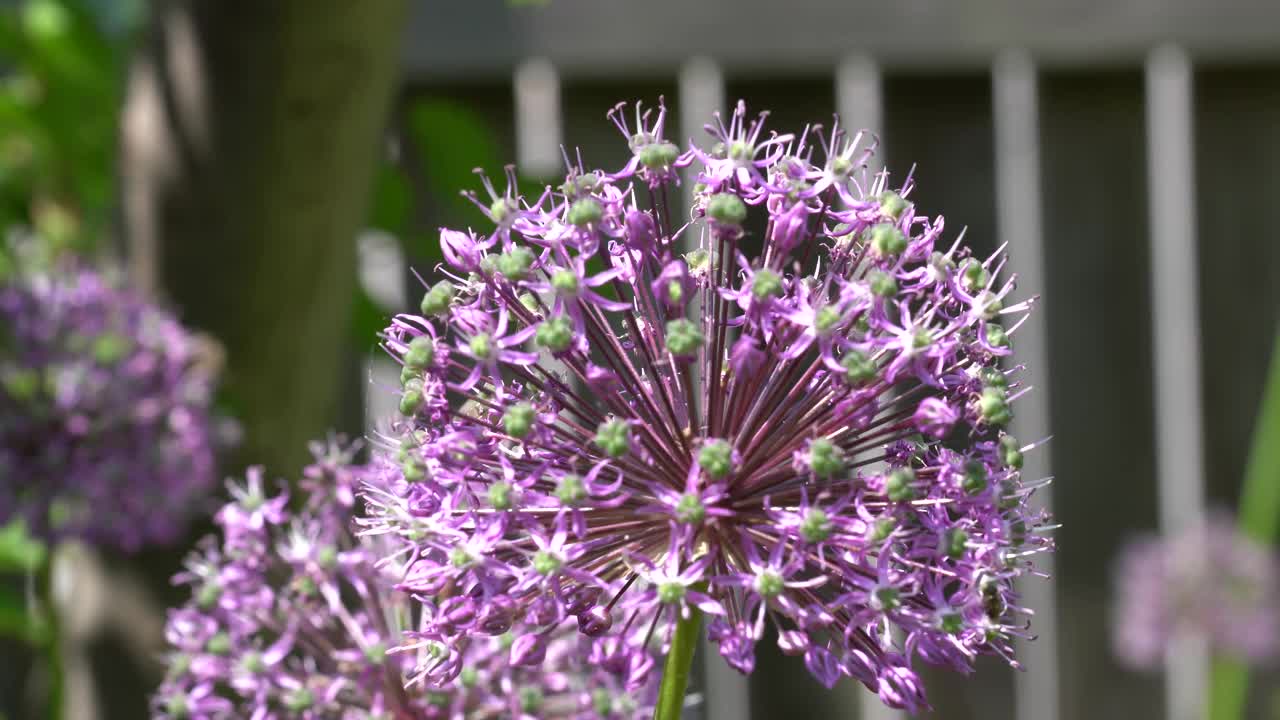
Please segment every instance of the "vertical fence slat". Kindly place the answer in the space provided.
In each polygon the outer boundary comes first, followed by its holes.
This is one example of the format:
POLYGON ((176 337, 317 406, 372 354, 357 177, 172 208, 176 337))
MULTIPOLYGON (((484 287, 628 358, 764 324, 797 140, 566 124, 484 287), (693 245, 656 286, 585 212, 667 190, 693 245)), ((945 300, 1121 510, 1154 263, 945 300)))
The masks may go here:
MULTIPOLYGON (((1036 65, 1027 52, 1012 49, 998 56, 992 68, 992 85, 998 241, 1008 244, 1011 270, 1019 276, 1018 300, 1045 288, 1045 262, 1041 190, 1038 79, 1036 65)), ((1019 583, 1024 605, 1035 610, 1033 629, 1038 638, 1032 642, 1020 641, 1015 650, 1028 671, 1016 675, 1014 688, 1016 716, 1020 720, 1057 720, 1059 715, 1058 658, 1055 584, 1042 578, 1032 576, 1019 583)), ((1047 345, 1047 317, 1042 303, 1035 317, 1019 329, 1016 339, 1019 361, 1028 367, 1023 379, 1036 389, 1019 400, 1012 430, 1022 442, 1038 441, 1049 436, 1050 368, 1047 345)), ((1050 442, 1029 453, 1023 471, 1024 477, 1034 481, 1052 475, 1050 442)), ((1036 559, 1037 568, 1052 576, 1054 569, 1054 556, 1045 553, 1036 559)), ((1039 490, 1034 501, 1048 508, 1051 502, 1051 486, 1039 490)))
POLYGON ((883 98, 880 68, 874 59, 865 55, 850 55, 840 62, 836 69, 835 84, 836 105, 842 127, 851 132, 865 129, 875 134, 882 141, 872 161, 868 171, 875 173, 884 167, 887 162, 885 155, 883 98))
MULTIPOLYGON (((1203 421, 1199 348, 1198 292, 1193 139, 1193 79, 1190 59, 1183 49, 1166 45, 1151 52, 1146 65, 1146 105, 1150 210, 1153 336, 1155 384, 1155 423, 1161 532, 1169 536, 1187 532, 1200 524, 1204 511, 1203 421)), ((1174 639, 1166 659, 1166 688, 1167 716, 1172 720, 1186 720, 1201 717, 1205 703, 1208 661, 1204 636, 1188 634, 1174 639)), ((1185 558, 1183 562, 1204 562, 1199 558, 1185 558)))
MULTIPOLYGON (((712 120, 714 112, 726 112, 724 77, 718 64, 709 58, 696 57, 687 61, 680 69, 678 80, 678 114, 680 119, 679 138, 672 139, 682 146, 691 139, 698 144, 705 140, 704 125, 712 120)), ((704 697, 706 706, 703 716, 708 720, 748 720, 750 716, 749 688, 747 679, 732 669, 724 662, 715 646, 705 641, 705 635, 702 644, 704 697)), ((687 171, 683 179, 683 201, 686 218, 692 206, 693 177, 687 171)), ((698 239, 690 234, 685 242, 696 243, 698 239)))
POLYGON ((562 171, 561 147, 563 139, 560 80, 558 71, 550 61, 542 58, 532 58, 521 63, 514 72, 513 85, 515 100, 515 116, 517 163, 522 174, 535 177, 550 177, 562 171))

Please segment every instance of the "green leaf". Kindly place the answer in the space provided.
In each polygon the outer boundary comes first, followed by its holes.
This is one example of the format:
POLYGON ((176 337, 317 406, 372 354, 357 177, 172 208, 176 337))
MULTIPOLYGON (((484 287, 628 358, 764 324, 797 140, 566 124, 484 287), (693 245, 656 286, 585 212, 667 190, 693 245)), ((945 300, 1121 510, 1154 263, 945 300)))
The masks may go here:
MULTIPOLYGON (((1240 501, 1239 522, 1242 533, 1268 546, 1274 545, 1280 517, 1280 332, 1278 332, 1259 412, 1256 422, 1240 501)), ((1215 658, 1211 681, 1209 717, 1213 720, 1237 720, 1243 717, 1248 691, 1248 665, 1236 658, 1215 658)))
POLYGON ((17 519, 0 529, 0 572, 17 572, 32 573, 42 567, 47 560, 48 552, 45 544, 29 535, 24 521, 17 519))
POLYGON ((15 589, 4 585, 0 585, 0 637, 16 638, 33 645, 40 645, 47 641, 49 628, 38 614, 31 612, 23 595, 15 589))

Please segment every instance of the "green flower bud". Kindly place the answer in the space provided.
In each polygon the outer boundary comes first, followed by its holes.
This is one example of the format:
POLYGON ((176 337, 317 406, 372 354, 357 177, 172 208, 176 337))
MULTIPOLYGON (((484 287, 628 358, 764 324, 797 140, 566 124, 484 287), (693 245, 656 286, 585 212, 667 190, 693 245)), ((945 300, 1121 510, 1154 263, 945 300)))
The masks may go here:
POLYGON ((776 597, 782 593, 785 587, 783 578, 777 572, 770 570, 765 570, 754 578, 753 588, 762 597, 768 599, 776 597))
POLYGON ((978 376, 985 386, 992 386, 1002 388, 1007 388, 1008 384, 1007 376, 997 367, 984 367, 979 372, 978 376))
POLYGON ((455 294, 455 289, 452 283, 443 280, 436 283, 424 294, 421 304, 422 315, 429 316, 441 315, 447 312, 455 294))
POLYGON ((824 510, 814 507, 807 510, 799 525, 799 532, 804 541, 810 543, 820 543, 826 541, 830 536, 833 530, 833 526, 828 515, 824 510))
POLYGON ((229 654, 231 647, 231 640, 229 635, 224 632, 218 632, 209 638, 204 649, 212 655, 223 656, 229 654))
POLYGON ((385 659, 388 647, 382 643, 375 643, 364 648, 362 653, 366 659, 371 663, 378 664, 382 663, 385 659))
POLYGON ((106 333, 97 337, 93 342, 91 353, 96 363, 106 366, 112 366, 127 356, 131 348, 131 343, 126 337, 113 333, 106 333))
POLYGON ((898 286, 896 281, 892 275, 879 270, 871 270, 867 276, 871 292, 878 297, 885 298, 891 298, 897 295, 898 291, 898 286))
POLYGON ((521 306, 533 314, 538 314, 541 310, 539 298, 530 292, 526 291, 520 293, 518 297, 521 306))
POLYGON ((479 360, 486 360, 490 359, 493 353, 494 349, 491 336, 487 333, 480 333, 471 338, 468 344, 469 351, 479 360))
POLYGON ((941 549, 948 557, 955 558, 962 557, 967 547, 968 536, 967 532, 959 528, 952 528, 943 533, 941 540, 941 549))
POLYGON ((626 455, 630 448, 630 431, 629 426, 625 421, 618 419, 613 419, 600 424, 594 439, 595 444, 609 457, 616 459, 626 455))
POLYGON ((421 406, 424 400, 421 380, 411 379, 406 383, 401 396, 399 404, 399 410, 401 414, 407 417, 415 415, 421 406))
POLYGON ((536 258, 528 249, 520 246, 516 246, 498 256, 496 263, 497 270, 511 281, 521 281, 526 279, 536 258))
POLYGON ((964 623, 962 615, 955 612, 950 612, 939 615, 939 628, 944 632, 948 634, 958 634, 964 629, 964 623))
POLYGON ((457 569, 464 569, 469 567, 475 562, 475 558, 463 547, 459 545, 451 548, 449 555, 450 564, 457 569))
POLYGON ((557 271, 552 275, 551 282, 552 287, 559 296, 568 298, 577 296, 580 289, 579 278, 573 270, 563 269, 557 271))
POLYGON ((613 710, 613 703, 611 694, 606 688, 597 688, 592 691, 592 705, 597 715, 604 717, 609 716, 613 710))
POLYGON ((705 507, 697 494, 693 493, 685 493, 681 497, 676 506, 675 513, 678 520, 682 523, 692 525, 697 525, 701 523, 705 517, 705 507))
POLYGON ((514 200, 509 198, 504 197, 496 199, 492 202, 489 208, 490 214, 495 223, 501 224, 515 211, 519 209, 514 200))
POLYGON ((682 283, 678 280, 672 280, 667 283, 667 298, 669 305, 678 306, 682 303, 684 294, 684 288, 682 283))
POLYGON ((686 594, 686 589, 684 585, 673 581, 659 583, 657 590, 657 594, 659 601, 665 604, 676 604, 681 602, 684 598, 686 594))
POLYGON ((541 575, 547 576, 557 571, 563 565, 563 561, 556 554, 543 550, 538 550, 533 557, 532 565, 535 571, 541 575))
POLYGON ((165 699, 165 710, 170 717, 177 718, 187 718, 190 714, 190 708, 187 698, 183 695, 174 694, 165 699))
POLYGON ((266 666, 261 653, 254 651, 249 651, 240 657, 238 664, 239 668, 248 673, 255 675, 264 671, 266 666))
POLYGON ((574 331, 572 320, 568 316, 558 315, 547 318, 540 324, 535 332, 534 341, 535 345, 546 349, 554 353, 564 352, 569 349, 572 344, 574 331))
POLYGON ((870 227, 867 232, 872 250, 880 257, 895 257, 901 254, 908 246, 907 238, 896 226, 890 223, 882 223, 870 227))
POLYGON ((600 203, 593 198, 588 197, 573 202, 568 211, 566 218, 568 223, 579 227, 583 227, 598 223, 603 216, 603 209, 600 203))
POLYGON ((763 301, 769 298, 776 298, 782 296, 783 292, 782 279, 777 273, 767 269, 759 269, 753 275, 751 291, 753 296, 756 300, 763 301))
POLYGON ((880 211, 882 215, 895 219, 899 218, 908 205, 907 201, 894 191, 888 190, 881 193, 879 197, 880 205, 880 211))
POLYGON ((987 323, 985 327, 985 336, 988 344, 993 347, 1000 348, 1004 348, 1009 346, 1009 340, 1005 330, 999 324, 993 323, 987 323))
POLYGON ((434 341, 428 336, 419 336, 410 343, 403 357, 405 367, 420 371, 424 370, 434 362, 434 341))
POLYGON ((472 688, 476 686, 479 680, 479 673, 474 667, 466 667, 461 670, 459 674, 459 681, 462 686, 468 688, 472 688))
POLYGON ((1016 470, 1023 468, 1024 458, 1019 443, 1016 438, 1010 435, 1005 435, 1000 438, 999 442, 1001 458, 1005 465, 1016 470))
POLYGON ((873 543, 879 543, 887 540, 897 527, 897 521, 891 517, 883 517, 877 519, 872 525, 870 529, 869 538, 873 543))
POLYGON ((888 587, 884 587, 875 589, 873 596, 876 602, 882 610, 893 610, 899 607, 900 603, 900 593, 896 588, 888 587))
POLYGON ((699 451, 698 460, 699 466, 711 477, 717 479, 723 478, 733 470, 732 451, 731 445, 726 440, 712 440, 705 443, 699 451))
POLYGON ((833 306, 827 305, 818 309, 815 315, 815 326, 819 333, 828 334, 838 326, 844 319, 843 313, 833 306))
POLYGON ((841 357, 840 364, 844 369, 846 382, 853 385, 859 385, 874 379, 877 373, 877 367, 874 361, 864 353, 856 350, 850 350, 841 357))
POLYGON ((913 484, 916 479, 915 471, 906 467, 900 467, 892 470, 885 479, 885 489, 887 498, 891 501, 896 502, 911 501, 915 496, 915 490, 913 484))
POLYGON ((978 411, 983 421, 990 425, 1003 425, 1009 422, 1012 416, 1007 397, 1007 392, 1001 387, 986 387, 982 392, 978 400, 978 411))
POLYGON ((301 712, 310 709, 314 703, 314 695, 308 688, 297 688, 286 692, 283 698, 283 702, 287 709, 294 712, 301 712))
POLYGON ((416 380, 420 382, 422 381, 422 371, 417 370, 407 365, 402 367, 400 375, 400 384, 402 388, 412 381, 416 380))
POLYGON ((919 328, 913 333, 912 340, 912 347, 916 350, 922 350, 927 348, 933 343, 933 333, 927 328, 919 328))
POLYGON ((338 551, 336 547, 326 545, 318 548, 316 552, 316 562, 319 567, 325 570, 332 570, 336 565, 338 558, 338 551))
POLYGON ((755 153, 755 149, 751 143, 739 140, 731 143, 727 150, 727 157, 738 162, 746 162, 752 159, 755 153))
POLYGON ((698 274, 706 272, 710 267, 711 259, 711 255, 708 251, 701 249, 697 249, 685 254, 684 258, 691 274, 698 274))
POLYGON ((510 406, 505 410, 502 420, 504 429, 508 435, 518 439, 525 439, 533 429, 537 414, 531 404, 522 402, 510 406))
POLYGON ((808 462, 810 470, 817 478, 830 479, 845 472, 846 463, 843 453, 829 438, 819 437, 811 441, 808 451, 808 462))
POLYGON ((961 283, 966 290, 972 293, 984 288, 989 284, 990 278, 988 271, 984 268, 980 262, 975 259, 969 259, 965 265, 962 274, 961 283))
POLYGON ((519 691, 519 701, 521 709, 525 714, 531 714, 538 713, 542 706, 544 701, 543 693, 541 689, 535 686, 524 686, 519 691))
POLYGON ((504 481, 496 481, 489 486, 487 493, 487 497, 490 505, 496 510, 504 511, 512 509, 515 505, 514 490, 512 485, 504 481))
POLYGON ((719 224, 731 226, 741 226, 747 216, 747 208, 744 202, 738 197, 730 193, 719 193, 710 197, 707 202, 706 212, 707 216, 719 224))
POLYGON ((657 143, 651 143, 642 147, 638 154, 640 163, 649 169, 663 169, 672 165, 679 158, 679 148, 672 143, 664 141, 657 143))
POLYGON ((988 482, 986 468, 984 464, 975 460, 971 460, 965 463, 964 468, 962 484, 962 488, 967 492, 971 494, 976 494, 981 492, 986 489, 988 482))
POLYGON ((581 477, 573 474, 569 474, 562 477, 558 484, 555 492, 556 496, 563 505, 570 507, 577 506, 588 498, 588 491, 581 477))
POLYGON ((698 348, 703 344, 704 339, 698 326, 694 323, 686 319, 678 319, 667 322, 666 327, 666 341, 667 349, 674 355, 678 357, 690 357, 696 355, 698 348))
POLYGON ((199 607, 204 610, 210 610, 215 606, 221 597, 223 592, 222 586, 215 580, 208 580, 203 583, 196 592, 196 602, 199 607))

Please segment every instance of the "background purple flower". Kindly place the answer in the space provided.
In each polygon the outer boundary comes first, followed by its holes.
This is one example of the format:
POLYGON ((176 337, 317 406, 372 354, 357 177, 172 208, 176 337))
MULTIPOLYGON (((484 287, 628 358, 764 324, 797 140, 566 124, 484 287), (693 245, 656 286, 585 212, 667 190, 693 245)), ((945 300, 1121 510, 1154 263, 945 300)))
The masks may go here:
POLYGON ((112 278, 72 263, 43 263, 33 256, 33 246, 16 243, 0 251, 9 267, 0 277, 0 525, 21 517, 36 536, 46 538, 74 536, 128 550, 175 539, 184 527, 194 501, 214 484, 215 465, 210 406, 214 380, 209 350, 169 314, 120 286, 112 278))
POLYGON ((1257 662, 1273 658, 1280 647, 1280 571, 1274 551, 1240 534, 1230 515, 1215 512, 1203 526, 1172 538, 1140 537, 1128 542, 1115 565, 1115 603, 1113 609, 1113 642, 1117 657, 1129 667, 1158 670, 1175 635, 1183 631, 1203 634, 1215 654, 1257 662))
MULTIPOLYGON (((959 242, 943 243, 943 221, 916 213, 911 178, 892 188, 888 174, 867 174, 869 149, 837 128, 778 136, 739 105, 731 119, 708 127, 714 145, 673 155, 661 135, 665 110, 637 114, 639 129, 627 138, 637 158, 615 174, 572 165, 560 190, 527 202, 506 191, 495 231, 483 238, 442 230, 451 277, 427 291, 420 316, 399 316, 386 331, 385 347, 403 363, 399 458, 406 488, 376 499, 368 530, 399 539, 405 586, 427 596, 446 589, 480 609, 473 617, 432 622, 432 641, 460 649, 479 632, 539 636, 573 616, 585 635, 644 649, 668 636, 674 619, 698 609, 712 617, 707 630, 727 661, 745 673, 754 668, 754 646, 773 624, 784 652, 798 656, 825 685, 854 676, 895 707, 924 708, 923 688, 911 667, 916 658, 968 672, 979 653, 1012 658, 1011 638, 1027 634, 1029 612, 1019 606, 1013 584, 1052 543, 1040 533, 1046 518, 1026 505, 1034 486, 1020 477, 1024 445, 1003 431, 1023 385, 1002 367, 1029 304, 1006 302, 1014 280, 1000 279, 1004 256, 974 257, 959 242), (609 303, 555 289, 557 268, 584 268, 612 279, 597 289, 609 303), (693 216, 685 219, 672 203, 681 166, 696 176, 693 216)), ((458 671, 443 661, 428 672, 446 680, 458 671)))
POLYGON ((155 718, 295 718, 415 720, 437 718, 642 718, 651 713, 652 686, 628 688, 604 661, 588 666, 589 654, 569 627, 533 642, 507 634, 474 638, 463 647, 447 647, 433 639, 433 622, 458 621, 475 614, 475 608, 446 597, 414 599, 395 588, 403 571, 400 560, 386 560, 391 547, 382 536, 356 537, 353 520, 362 483, 369 492, 389 492, 383 482, 394 479, 382 466, 353 465, 354 447, 331 441, 313 446, 316 462, 305 470, 292 506, 282 485, 266 482, 260 469, 251 470, 243 483, 230 484, 232 499, 217 515, 221 537, 207 537, 177 580, 192 587, 192 601, 170 612, 167 628, 169 673, 152 701, 155 718), (457 667, 448 682, 431 682, 420 669, 441 662, 457 667))

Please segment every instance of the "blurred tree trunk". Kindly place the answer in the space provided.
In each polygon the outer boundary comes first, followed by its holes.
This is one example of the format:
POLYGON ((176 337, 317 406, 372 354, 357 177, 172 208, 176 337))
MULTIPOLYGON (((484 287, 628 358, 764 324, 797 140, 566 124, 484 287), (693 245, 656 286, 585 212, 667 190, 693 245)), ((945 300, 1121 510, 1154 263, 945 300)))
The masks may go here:
MULTIPOLYGON (((225 386, 244 431, 241 460, 265 464, 273 476, 291 473, 306 459, 306 443, 336 425, 339 410, 358 410, 358 403, 339 408, 356 366, 347 342, 355 274, 355 235, 362 226, 390 100, 398 77, 407 0, 161 0, 154 5, 150 30, 130 68, 123 122, 121 173, 125 227, 134 278, 176 305, 186 323, 217 336, 226 350, 225 386)), ((345 417, 338 427, 360 431, 361 417, 345 417)))

